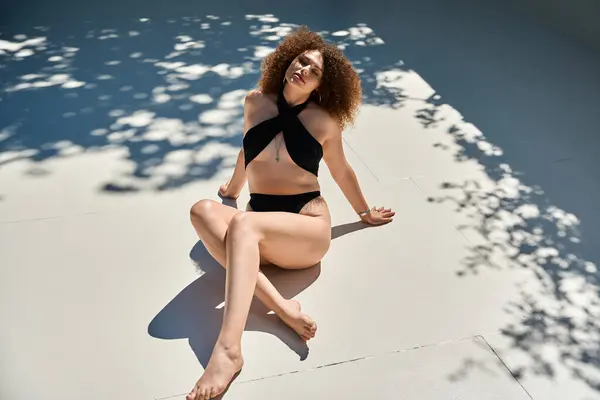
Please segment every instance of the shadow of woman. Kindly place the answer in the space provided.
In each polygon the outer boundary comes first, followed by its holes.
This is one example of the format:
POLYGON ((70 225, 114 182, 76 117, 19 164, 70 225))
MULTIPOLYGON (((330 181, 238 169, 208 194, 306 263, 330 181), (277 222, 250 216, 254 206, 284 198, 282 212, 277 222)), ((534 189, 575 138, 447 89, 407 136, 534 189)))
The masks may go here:
MULTIPOLYGON (((148 333, 153 337, 165 339, 179 339, 188 338, 191 347, 202 366, 206 367, 218 335, 222 320, 226 271, 210 255, 200 240, 191 251, 190 256, 196 264, 202 275, 186 287, 158 313, 148 326, 148 333)), ((269 333, 279 338, 304 361, 308 355, 308 347, 304 341, 258 300, 254 297, 245 330, 269 333)), ((269 266, 261 266, 261 269, 285 298, 292 298, 310 286, 319 276, 321 269, 320 263, 307 269, 291 271, 269 266)))
MULTIPOLYGON (((198 278, 186 287, 157 314, 148 326, 148 333, 153 337, 163 339, 187 339, 201 365, 206 368, 222 323, 226 272, 208 252, 202 242, 198 241, 192 249, 190 255, 201 274, 198 278)), ((272 334, 283 342, 303 360, 308 357, 309 350, 307 344, 291 329, 254 297, 251 307, 245 331, 257 331, 272 334)), ((287 300, 293 298, 310 286, 319 277, 321 270, 321 262, 309 268, 300 270, 287 270, 272 266, 261 266, 261 270, 287 300)), ((332 239, 367 227, 360 222, 356 222, 332 227, 332 239)))

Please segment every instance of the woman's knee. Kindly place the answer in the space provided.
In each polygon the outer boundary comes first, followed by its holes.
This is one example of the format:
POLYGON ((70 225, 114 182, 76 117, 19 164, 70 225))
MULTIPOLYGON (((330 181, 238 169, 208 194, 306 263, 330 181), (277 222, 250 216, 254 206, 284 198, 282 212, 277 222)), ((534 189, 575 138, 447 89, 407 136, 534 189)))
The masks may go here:
POLYGON ((215 205, 215 201, 208 199, 202 199, 193 205, 190 210, 190 217, 193 223, 200 223, 204 222, 214 213, 215 205))
POLYGON ((228 238, 245 237, 256 237, 257 233, 257 227, 253 217, 251 214, 245 212, 241 212, 233 216, 228 228, 228 238))

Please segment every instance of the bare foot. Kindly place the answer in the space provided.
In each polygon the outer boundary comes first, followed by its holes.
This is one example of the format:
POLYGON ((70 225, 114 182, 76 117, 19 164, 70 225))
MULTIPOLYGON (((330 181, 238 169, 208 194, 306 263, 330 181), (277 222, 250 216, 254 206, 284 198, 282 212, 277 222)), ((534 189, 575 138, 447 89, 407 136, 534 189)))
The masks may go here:
POLYGON ((217 344, 214 349, 205 371, 192 390, 187 396, 185 400, 207 400, 219 396, 227 387, 237 372, 240 371, 243 365, 243 361, 240 350, 230 350, 218 344, 217 344))
POLYGON ((285 305, 281 313, 277 315, 304 340, 309 340, 314 337, 317 329, 317 325, 315 321, 307 315, 302 313, 300 303, 295 300, 287 300, 285 305))

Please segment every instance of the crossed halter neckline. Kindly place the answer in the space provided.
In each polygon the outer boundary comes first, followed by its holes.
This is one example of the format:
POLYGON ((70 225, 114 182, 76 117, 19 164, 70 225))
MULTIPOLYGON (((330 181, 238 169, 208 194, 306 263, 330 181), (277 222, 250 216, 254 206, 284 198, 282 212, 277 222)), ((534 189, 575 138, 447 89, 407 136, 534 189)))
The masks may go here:
POLYGON ((318 176, 318 170, 320 161, 323 155, 322 146, 308 131, 297 116, 304 110, 310 101, 310 97, 305 102, 291 107, 287 102, 283 93, 284 84, 277 98, 278 115, 264 121, 249 129, 243 139, 243 144, 245 159, 245 166, 247 167, 249 163, 263 151, 280 132, 283 132, 283 136, 289 155, 296 164, 302 168, 318 176))

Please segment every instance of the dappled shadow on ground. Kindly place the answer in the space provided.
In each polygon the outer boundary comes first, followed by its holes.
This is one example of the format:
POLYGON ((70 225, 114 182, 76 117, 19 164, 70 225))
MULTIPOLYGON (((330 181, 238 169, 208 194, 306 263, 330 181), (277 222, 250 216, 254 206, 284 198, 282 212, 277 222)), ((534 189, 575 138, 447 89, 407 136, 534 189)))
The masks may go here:
MULTIPOLYGON (((260 62, 296 24, 286 22, 280 15, 227 12, 220 15, 194 12, 174 17, 144 17, 112 19, 100 16, 70 21, 67 28, 54 19, 47 25, 29 25, 25 22, 3 27, 0 39, 0 106, 0 167, 19 160, 33 160, 30 173, 42 178, 52 173, 43 161, 76 156, 84 153, 121 149, 128 168, 101 187, 104 192, 125 193, 143 190, 169 190, 199 179, 210 179, 220 170, 233 166, 241 143, 243 123, 243 99, 248 90, 254 87, 259 77, 260 62)), ((402 76, 401 62, 381 49, 386 45, 370 27, 352 20, 345 28, 331 32, 309 26, 345 49, 355 66, 361 71, 366 103, 398 107, 404 94, 396 83, 402 76)))
MULTIPOLYGON (((557 364, 591 388, 600 391, 600 347, 599 216, 600 192, 597 161, 598 97, 597 61, 572 43, 563 44, 554 34, 542 33, 531 23, 475 2, 451 2, 428 0, 356 5, 312 3, 321 18, 314 19, 274 2, 267 7, 271 14, 246 12, 241 3, 212 14, 195 12, 191 6, 174 17, 156 12, 147 20, 143 10, 115 20, 105 17, 70 20, 68 29, 53 23, 2 29, 0 57, 0 167, 19 159, 36 160, 43 169, 43 161, 111 148, 124 148, 132 170, 105 183, 103 190, 119 192, 174 189, 196 179, 209 179, 219 169, 232 166, 241 141, 241 102, 244 92, 255 85, 261 58, 301 19, 310 20, 309 27, 345 47, 347 55, 361 72, 365 103, 395 108, 412 99, 423 103, 415 115, 425 130, 442 129, 436 148, 449 154, 457 164, 473 164, 481 174, 440 180, 429 201, 451 206, 460 221, 459 229, 474 245, 457 274, 463 277, 477 275, 484 279, 489 269, 517 269, 531 272, 534 279, 526 280, 508 311, 515 316, 514 323, 501 329, 511 351, 517 351, 519 365, 508 365, 516 376, 536 375, 553 378, 557 364), (409 70, 402 61, 402 56, 436 91, 416 99, 402 85, 409 70)), ((149 330, 157 337, 214 337, 219 320, 223 271, 208 264, 205 274, 184 291, 158 315, 149 330), (186 318, 200 313, 210 322, 186 318), (202 306, 201 293, 213 299, 202 306)), ((479 361, 470 359, 452 379, 463 378, 470 368, 486 368, 479 361)), ((280 328, 268 315, 262 324, 249 327, 274 333, 280 328)), ((201 362, 207 354, 204 342, 190 340, 201 362)), ((288 291, 291 296, 312 283, 311 276, 288 291)), ((302 357, 304 350, 288 343, 302 357)), ((347 231, 339 226, 333 236, 347 231)))
MULTIPOLYGON (((430 75, 445 89, 444 100, 429 98, 417 116, 424 129, 439 128, 443 135, 433 146, 450 155, 456 163, 475 166, 469 176, 443 178, 430 193, 429 201, 451 209, 456 215, 457 227, 474 246, 457 274, 462 277, 480 276, 485 279, 488 270, 518 269, 527 272, 527 278, 519 286, 519 297, 507 305, 507 312, 514 316, 514 321, 500 330, 507 346, 498 349, 501 357, 506 354, 509 368, 517 378, 540 377, 552 380, 566 371, 570 379, 584 383, 592 390, 600 391, 600 259, 600 219, 597 209, 600 199, 599 163, 590 148, 598 148, 597 128, 600 121, 594 113, 600 81, 592 66, 600 67, 600 59, 553 37, 551 33, 528 26, 525 42, 515 47, 516 38, 510 38, 510 51, 500 41, 495 48, 483 44, 487 34, 498 37, 503 30, 493 26, 492 33, 482 30, 478 39, 461 43, 462 58, 453 60, 448 68, 476 70, 464 91, 458 84, 440 78, 441 72, 430 67, 430 75), (530 64, 535 64, 535 78, 520 76, 512 70, 508 73, 493 62, 495 54, 503 51, 504 59, 517 60, 524 75, 530 74, 530 64), (555 72, 577 63, 584 74, 568 80, 555 80, 555 72), (523 56, 537 47, 532 44, 550 39, 553 45, 530 56, 523 56), (558 56, 564 61, 551 63, 558 56), (497 81, 491 88, 488 82, 497 81)), ((480 361, 469 359, 453 379, 472 368, 481 368, 480 361)), ((521 28, 515 23, 511 34, 516 36, 521 28)), ((449 42, 460 33, 451 34, 448 29, 449 42)), ((507 19, 499 19, 498 25, 506 24, 507 19)), ((458 50, 451 46, 447 51, 458 50)))
MULTIPOLYGON (((502 5, 465 0, 451 3, 433 0, 377 3, 386 9, 385 16, 370 15, 366 20, 396 53, 406 57, 406 61, 435 91, 424 98, 414 117, 420 122, 424 132, 438 134, 439 139, 432 144, 453 168, 422 179, 434 183, 425 188, 430 201, 452 211, 459 230, 474 245, 457 272, 458 277, 486 279, 491 270, 518 270, 526 277, 518 289, 520 295, 506 306, 513 322, 500 330, 506 346, 500 349, 514 375, 520 378, 535 377, 552 381, 559 376, 586 385, 593 391, 600 391, 600 236, 599 225, 600 183, 598 158, 600 118, 596 112, 600 104, 599 56, 577 43, 502 5), (385 23, 389 15, 394 15, 393 22, 385 23)), ((468 360, 453 380, 472 368, 484 368, 479 360, 468 360)))
POLYGON ((500 148, 486 153, 480 149, 494 149, 485 136, 469 137, 455 125, 448 131, 462 150, 455 155, 457 160, 471 160, 475 157, 485 168, 486 179, 470 179, 463 181, 448 181, 441 184, 439 194, 428 199, 433 202, 451 204, 455 212, 464 215, 464 222, 457 227, 474 244, 472 252, 464 261, 464 268, 456 272, 460 276, 484 274, 488 268, 498 269, 515 268, 530 271, 535 278, 522 283, 519 289, 520 297, 508 305, 508 312, 516 317, 514 323, 501 329, 503 336, 509 340, 510 346, 506 352, 519 353, 520 364, 510 366, 517 378, 529 375, 541 375, 551 378, 555 376, 557 366, 568 369, 573 377, 586 383, 590 388, 600 391, 600 277, 598 270, 600 255, 596 246, 600 239, 597 229, 599 221, 592 203, 580 196, 598 199, 600 192, 582 181, 562 181, 571 174, 564 174, 560 171, 571 166, 547 165, 547 172, 557 178, 554 184, 550 183, 544 186, 526 184, 531 177, 526 173, 515 171, 510 167, 510 157, 502 155, 500 148), (557 200, 567 200, 567 208, 559 206, 557 200), (565 193, 552 196, 557 190, 565 193))

